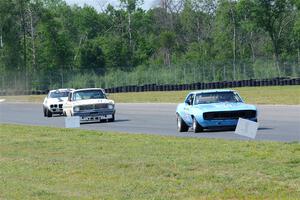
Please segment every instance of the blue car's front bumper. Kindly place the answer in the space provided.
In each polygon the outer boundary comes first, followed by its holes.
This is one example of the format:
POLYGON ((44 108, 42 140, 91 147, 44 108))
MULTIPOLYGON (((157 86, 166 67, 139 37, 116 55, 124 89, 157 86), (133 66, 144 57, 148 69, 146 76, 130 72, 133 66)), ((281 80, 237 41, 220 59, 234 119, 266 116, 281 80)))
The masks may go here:
MULTIPOLYGON (((209 120, 199 119, 201 120, 197 120, 200 125, 204 128, 208 128, 221 127, 233 127, 237 125, 238 121, 238 119, 231 119, 215 120, 209 120)), ((257 122, 257 118, 250 118, 252 119, 247 119, 255 122, 257 122)))

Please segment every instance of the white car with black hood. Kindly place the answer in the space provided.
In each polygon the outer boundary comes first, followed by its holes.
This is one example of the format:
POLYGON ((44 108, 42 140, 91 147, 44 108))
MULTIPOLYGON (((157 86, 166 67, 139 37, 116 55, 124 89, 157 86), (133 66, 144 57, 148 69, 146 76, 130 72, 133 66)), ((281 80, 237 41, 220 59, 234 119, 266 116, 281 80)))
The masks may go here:
POLYGON ((68 99, 68 96, 70 92, 74 90, 75 89, 58 89, 54 90, 50 90, 48 94, 45 98, 43 102, 43 112, 45 117, 51 117, 55 114, 58 115, 62 115, 63 113, 63 108, 68 99))

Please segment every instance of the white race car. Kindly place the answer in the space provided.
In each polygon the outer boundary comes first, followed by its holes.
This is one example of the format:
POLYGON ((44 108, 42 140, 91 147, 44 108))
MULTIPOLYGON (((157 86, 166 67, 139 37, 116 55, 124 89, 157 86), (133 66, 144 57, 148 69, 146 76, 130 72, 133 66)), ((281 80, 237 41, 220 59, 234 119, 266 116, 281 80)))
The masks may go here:
POLYGON ((63 112, 68 116, 79 116, 81 122, 99 122, 104 119, 111 122, 115 120, 115 104, 113 100, 107 99, 107 95, 103 89, 99 88, 89 88, 85 89, 80 89, 71 91, 69 95, 68 100, 63 108, 63 112))
POLYGON ((75 89, 58 89, 56 90, 51 90, 45 98, 43 104, 43 112, 45 117, 52 117, 53 114, 59 114, 59 115, 63 114, 63 108, 68 98, 69 93, 75 89))

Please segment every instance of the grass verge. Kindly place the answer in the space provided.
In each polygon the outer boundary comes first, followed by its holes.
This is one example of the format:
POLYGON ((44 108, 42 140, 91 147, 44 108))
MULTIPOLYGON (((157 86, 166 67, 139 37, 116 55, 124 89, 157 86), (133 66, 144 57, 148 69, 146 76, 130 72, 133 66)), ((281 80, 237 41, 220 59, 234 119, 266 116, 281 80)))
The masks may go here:
POLYGON ((300 143, 289 143, 238 141, 229 141, 213 139, 198 139, 140 135, 133 135, 81 130, 9 125, 1 125, 0 126, 0 199, 173 199, 291 199, 297 199, 300 195, 300 143))
MULTIPOLYGON (((247 103, 258 104, 272 104, 295 105, 300 105, 300 86, 271 86, 267 87, 253 87, 233 88, 238 91, 243 98, 247 103)), ((178 103, 183 101, 189 91, 172 91, 170 92, 152 92, 130 93, 119 93, 111 94, 110 98, 115 100, 118 103, 178 103)), ((36 102, 41 103, 45 96, 43 95, 30 95, 28 96, 6 96, 1 98, 5 99, 9 102, 36 102)))

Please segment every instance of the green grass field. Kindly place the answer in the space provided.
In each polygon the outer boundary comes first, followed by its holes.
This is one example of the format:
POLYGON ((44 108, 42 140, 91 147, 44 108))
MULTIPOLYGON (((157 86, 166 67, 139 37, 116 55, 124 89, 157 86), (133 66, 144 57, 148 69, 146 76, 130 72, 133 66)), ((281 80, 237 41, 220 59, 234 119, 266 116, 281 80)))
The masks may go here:
POLYGON ((300 193, 300 143, 292 143, 260 142, 246 141, 231 141, 212 139, 198 139, 140 135, 133 135, 80 130, 8 125, 1 124, 0 129, 0 199, 119 199, 239 199, 299 199, 300 193))
MULTIPOLYGON (((247 103, 258 104, 272 104, 295 105, 300 105, 300 86, 272 86, 268 87, 251 87, 235 88, 240 94, 247 103)), ((189 91, 175 91, 171 92, 152 92, 130 93, 122 93, 110 94, 110 98, 114 100, 118 103, 173 103, 177 103, 182 102, 189 91)), ((45 96, 43 95, 30 95, 28 96, 10 96, 0 97, 5 99, 9 102, 36 102, 41 103, 45 96)))

